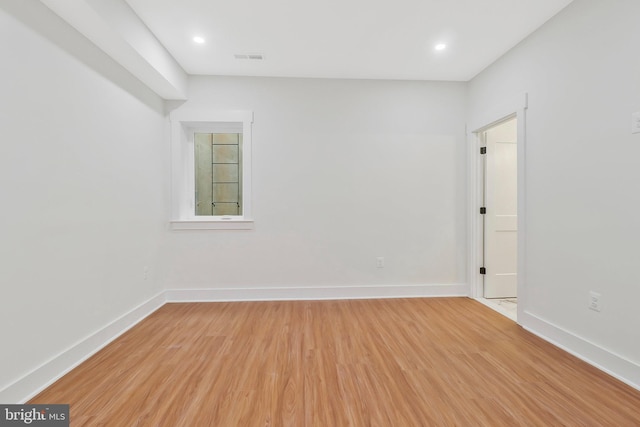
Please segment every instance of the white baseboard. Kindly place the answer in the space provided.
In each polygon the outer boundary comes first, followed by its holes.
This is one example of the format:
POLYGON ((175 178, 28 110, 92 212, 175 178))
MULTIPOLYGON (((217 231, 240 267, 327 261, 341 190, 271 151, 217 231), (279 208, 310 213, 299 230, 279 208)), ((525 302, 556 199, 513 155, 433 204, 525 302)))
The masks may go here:
POLYGON ((298 288, 289 287, 269 288, 182 289, 164 291, 158 294, 56 356, 0 391, 0 403, 25 403, 53 383, 162 306, 167 302, 249 301, 288 300, 313 300, 421 297, 468 296, 468 285, 404 285, 402 286, 361 286, 298 288))
POLYGON ((81 340, 73 346, 54 357, 4 389, 0 391, 0 403, 24 403, 39 393, 74 368, 149 315, 165 304, 165 293, 161 292, 128 312, 91 335, 81 340))
POLYGON ((452 285, 410 285, 388 286, 342 286, 320 287, 283 287, 261 288, 226 288, 204 289, 175 289, 166 291, 166 302, 201 302, 246 301, 301 300, 365 299, 388 298, 435 297, 467 297, 469 291, 468 284, 454 284, 452 285))
MULTIPOLYGON (((353 286, 345 286, 297 288, 289 287, 265 288, 175 289, 165 291, 151 298, 101 329, 50 360, 12 384, 0 391, 0 403, 24 403, 84 361, 146 317, 168 302, 260 301, 279 300, 315 300, 438 297, 466 297, 470 294, 468 285, 456 284, 452 285, 353 286)), ((532 314, 526 310, 518 321, 525 329, 633 387, 640 390, 640 366, 532 314)))
POLYGON ((587 340, 549 322, 525 310, 524 315, 519 316, 518 322, 528 331, 547 341, 619 380, 640 391, 640 365, 626 359, 587 340))

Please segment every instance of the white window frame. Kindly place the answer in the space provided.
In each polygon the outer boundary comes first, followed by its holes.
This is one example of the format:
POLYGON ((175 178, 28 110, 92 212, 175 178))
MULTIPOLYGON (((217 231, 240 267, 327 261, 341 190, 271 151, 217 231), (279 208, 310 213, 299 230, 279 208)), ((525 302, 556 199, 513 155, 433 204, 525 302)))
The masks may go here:
POLYGON ((253 229, 253 223, 251 199, 251 174, 252 140, 251 129, 253 121, 253 112, 249 111, 176 111, 171 113, 172 193, 172 213, 171 226, 173 230, 253 229), (208 216, 195 216, 195 162, 194 133, 209 133, 230 131, 239 132, 240 128, 243 135, 242 148, 242 215, 208 216))

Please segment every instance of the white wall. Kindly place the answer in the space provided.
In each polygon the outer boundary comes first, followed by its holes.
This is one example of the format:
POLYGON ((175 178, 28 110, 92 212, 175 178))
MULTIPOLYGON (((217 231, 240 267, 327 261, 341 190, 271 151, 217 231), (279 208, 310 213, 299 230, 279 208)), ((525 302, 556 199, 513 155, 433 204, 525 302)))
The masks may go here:
MULTIPOLYGON (((0 129, 2 136, 0 147, 0 222, 2 229, 0 244, 0 335, 2 339, 0 354, 0 401, 11 402, 23 397, 5 388, 161 291, 153 276, 160 239, 163 234, 166 178, 165 165, 164 117, 162 101, 38 2, 11 1, 0 5, 0 129), (153 268, 146 282, 143 275, 144 265, 153 268)), ((43 383, 27 385, 32 391, 43 383)))
POLYGON ((168 289, 308 287, 427 285, 465 284, 465 198, 464 143, 465 85, 460 83, 254 78, 192 77, 189 101, 177 108, 236 109, 253 110, 253 210, 255 229, 251 231, 169 231, 161 275, 168 289), (377 256, 385 256, 385 268, 376 268, 377 256))
POLYGON ((640 58, 633 56, 640 31, 633 18, 640 14, 640 3, 634 0, 578 0, 467 85, 459 83, 250 78, 192 77, 189 102, 174 108, 248 109, 254 111, 254 231, 169 231, 168 126, 158 97, 38 2, 15 0, 0 3, 0 108, 1 256, 0 336, 0 402, 17 400, 4 389, 164 289, 221 289, 334 287, 325 297, 344 295, 338 289, 359 286, 385 286, 387 297, 403 286, 442 285, 456 293, 466 288, 466 158, 464 118, 475 124, 498 106, 528 91, 526 174, 527 281, 522 300, 527 314, 521 321, 528 327, 551 336, 560 344, 595 360, 602 366, 640 385, 640 317, 634 303, 639 297, 637 259, 640 159, 640 135, 630 135, 630 113, 640 109, 640 58), (604 310, 599 314, 586 309, 588 290, 602 293, 604 310), (616 357, 592 357, 594 347, 616 357), (377 256, 385 256, 385 269, 375 268, 377 256), (144 281, 144 266, 151 267, 150 277, 144 281))
POLYGON ((39 0, 52 10, 141 81, 157 94, 165 99, 186 99, 186 92, 188 76, 177 62, 136 14, 125 0, 75 0, 71 2, 64 0, 39 0))
POLYGON ((612 372, 627 376, 626 380, 640 384, 640 311, 637 306, 640 296, 639 250, 640 226, 637 215, 640 208, 640 134, 631 135, 631 113, 640 110, 640 58, 638 54, 640 3, 636 0, 575 0, 572 4, 518 46, 471 81, 469 88, 469 122, 476 122, 490 110, 507 100, 527 92, 530 99, 526 119, 526 280, 523 299, 527 316, 521 319, 524 325, 555 338, 560 344, 589 358, 612 372), (602 294, 603 310, 599 313, 587 309, 588 293, 592 290, 602 294))

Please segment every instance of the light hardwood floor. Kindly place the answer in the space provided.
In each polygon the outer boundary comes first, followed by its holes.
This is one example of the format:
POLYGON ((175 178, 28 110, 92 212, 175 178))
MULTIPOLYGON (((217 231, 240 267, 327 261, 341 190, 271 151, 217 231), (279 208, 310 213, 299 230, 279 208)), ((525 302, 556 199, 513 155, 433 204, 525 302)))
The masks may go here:
POLYGON ((29 403, 70 403, 72 426, 213 426, 220 427, 251 426, 385 426, 393 427, 416 426, 640 426, 640 393, 538 338, 478 302, 464 298, 167 304, 36 397, 29 403))

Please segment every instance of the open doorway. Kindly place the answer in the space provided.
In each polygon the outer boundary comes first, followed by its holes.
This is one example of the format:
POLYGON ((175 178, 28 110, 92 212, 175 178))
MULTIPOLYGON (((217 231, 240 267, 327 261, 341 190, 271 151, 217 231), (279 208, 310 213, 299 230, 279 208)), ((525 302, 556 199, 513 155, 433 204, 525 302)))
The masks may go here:
POLYGON ((517 319, 518 231, 517 207, 518 203, 517 191, 518 163, 518 124, 515 116, 483 130, 480 135, 483 170, 482 206, 481 210, 482 220, 482 298, 486 304, 515 320, 517 319))

